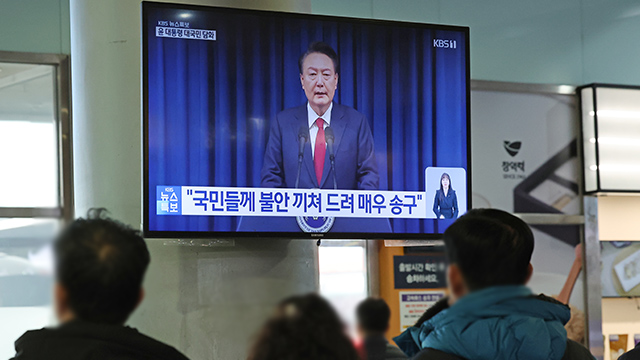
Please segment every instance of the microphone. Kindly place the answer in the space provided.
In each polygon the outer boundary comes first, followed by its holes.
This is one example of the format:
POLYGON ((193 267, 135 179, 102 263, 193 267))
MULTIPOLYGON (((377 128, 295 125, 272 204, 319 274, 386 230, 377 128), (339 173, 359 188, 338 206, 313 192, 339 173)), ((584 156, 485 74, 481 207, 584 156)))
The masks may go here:
POLYGON ((334 187, 337 191, 337 182, 335 166, 335 158, 334 147, 335 137, 333 129, 328 126, 324 129, 325 135, 325 139, 329 156, 330 163, 333 176, 334 187))
POLYGON ((299 128, 298 135, 298 142, 299 144, 297 174, 295 184, 295 188, 298 188, 301 171, 301 168, 303 160, 304 151, 304 147, 306 143, 309 139, 309 131, 308 127, 303 125, 299 128))

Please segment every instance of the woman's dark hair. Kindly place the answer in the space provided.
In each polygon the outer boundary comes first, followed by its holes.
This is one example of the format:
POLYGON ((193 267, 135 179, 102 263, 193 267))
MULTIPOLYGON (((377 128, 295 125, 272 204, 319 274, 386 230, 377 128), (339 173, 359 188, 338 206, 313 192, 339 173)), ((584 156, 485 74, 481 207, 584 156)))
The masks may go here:
POLYGON ((442 183, 442 180, 446 177, 449 181, 449 190, 453 190, 453 188, 451 183, 451 179, 448 173, 443 173, 440 180, 440 200, 442 201, 444 198, 444 191, 442 183))
POLYGON ((308 294, 287 298, 278 305, 275 315, 266 322, 248 356, 248 360, 358 360, 358 355, 351 341, 345 333, 344 327, 337 314, 328 302, 317 294, 308 294))

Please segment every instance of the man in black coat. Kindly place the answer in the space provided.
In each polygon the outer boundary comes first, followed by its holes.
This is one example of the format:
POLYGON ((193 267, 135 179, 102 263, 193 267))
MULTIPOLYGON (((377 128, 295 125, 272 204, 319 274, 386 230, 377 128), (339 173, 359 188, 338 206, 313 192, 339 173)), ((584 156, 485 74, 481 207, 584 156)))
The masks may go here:
POLYGON ((56 282, 54 290, 54 310, 61 325, 55 328, 46 328, 27 332, 15 342, 16 354, 13 360, 82 360, 86 359, 99 360, 103 359, 134 360, 189 360, 172 347, 144 335, 124 324, 130 315, 143 299, 142 280, 151 259, 144 240, 138 232, 119 222, 106 218, 103 210, 90 211, 88 219, 79 219, 70 224, 59 236, 54 245, 56 265, 56 282))

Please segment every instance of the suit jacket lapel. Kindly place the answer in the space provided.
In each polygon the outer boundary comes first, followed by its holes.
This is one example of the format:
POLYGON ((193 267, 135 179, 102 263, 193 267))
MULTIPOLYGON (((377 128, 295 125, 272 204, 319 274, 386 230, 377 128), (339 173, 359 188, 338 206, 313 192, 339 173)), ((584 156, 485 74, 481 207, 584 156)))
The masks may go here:
MULTIPOLYGON (((310 139, 306 143, 304 148, 303 163, 303 168, 306 168, 309 177, 313 183, 315 187, 318 187, 315 171, 313 163, 313 156, 311 150, 311 144, 310 139)), ((295 116, 297 120, 292 125, 292 129, 291 129, 294 133, 296 139, 298 139, 298 132, 301 126, 305 126, 308 127, 308 118, 307 109, 306 105, 299 107, 299 111, 296 112, 295 116)), ((304 176, 304 170, 302 168, 300 178, 301 176, 301 184, 303 183, 302 179, 304 176)), ((296 141, 295 147, 297 152, 298 143, 296 141)), ((296 184, 287 184, 292 187, 296 184)))
MULTIPOLYGON (((341 108, 338 104, 334 103, 334 104, 331 116, 331 122, 330 127, 333 129, 335 138, 334 143, 334 153, 337 159, 339 151, 339 147, 347 124, 347 119, 344 118, 344 113, 341 108)), ((325 158, 323 173, 320 188, 322 188, 329 177, 329 174, 331 170, 330 159, 328 151, 327 152, 325 158)), ((333 188, 333 183, 332 176, 329 180, 331 185, 330 188, 333 188)))

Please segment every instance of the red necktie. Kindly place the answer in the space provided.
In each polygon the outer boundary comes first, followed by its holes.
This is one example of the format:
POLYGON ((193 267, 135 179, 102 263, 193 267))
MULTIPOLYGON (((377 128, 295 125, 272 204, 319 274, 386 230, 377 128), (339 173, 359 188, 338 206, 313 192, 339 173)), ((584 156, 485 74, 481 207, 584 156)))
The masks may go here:
POLYGON ((318 183, 318 186, 321 186, 321 181, 323 173, 323 169, 325 160, 326 147, 324 127, 324 121, 321 117, 316 120, 316 124, 318 127, 318 131, 315 143, 314 156, 314 166, 317 179, 318 183))

